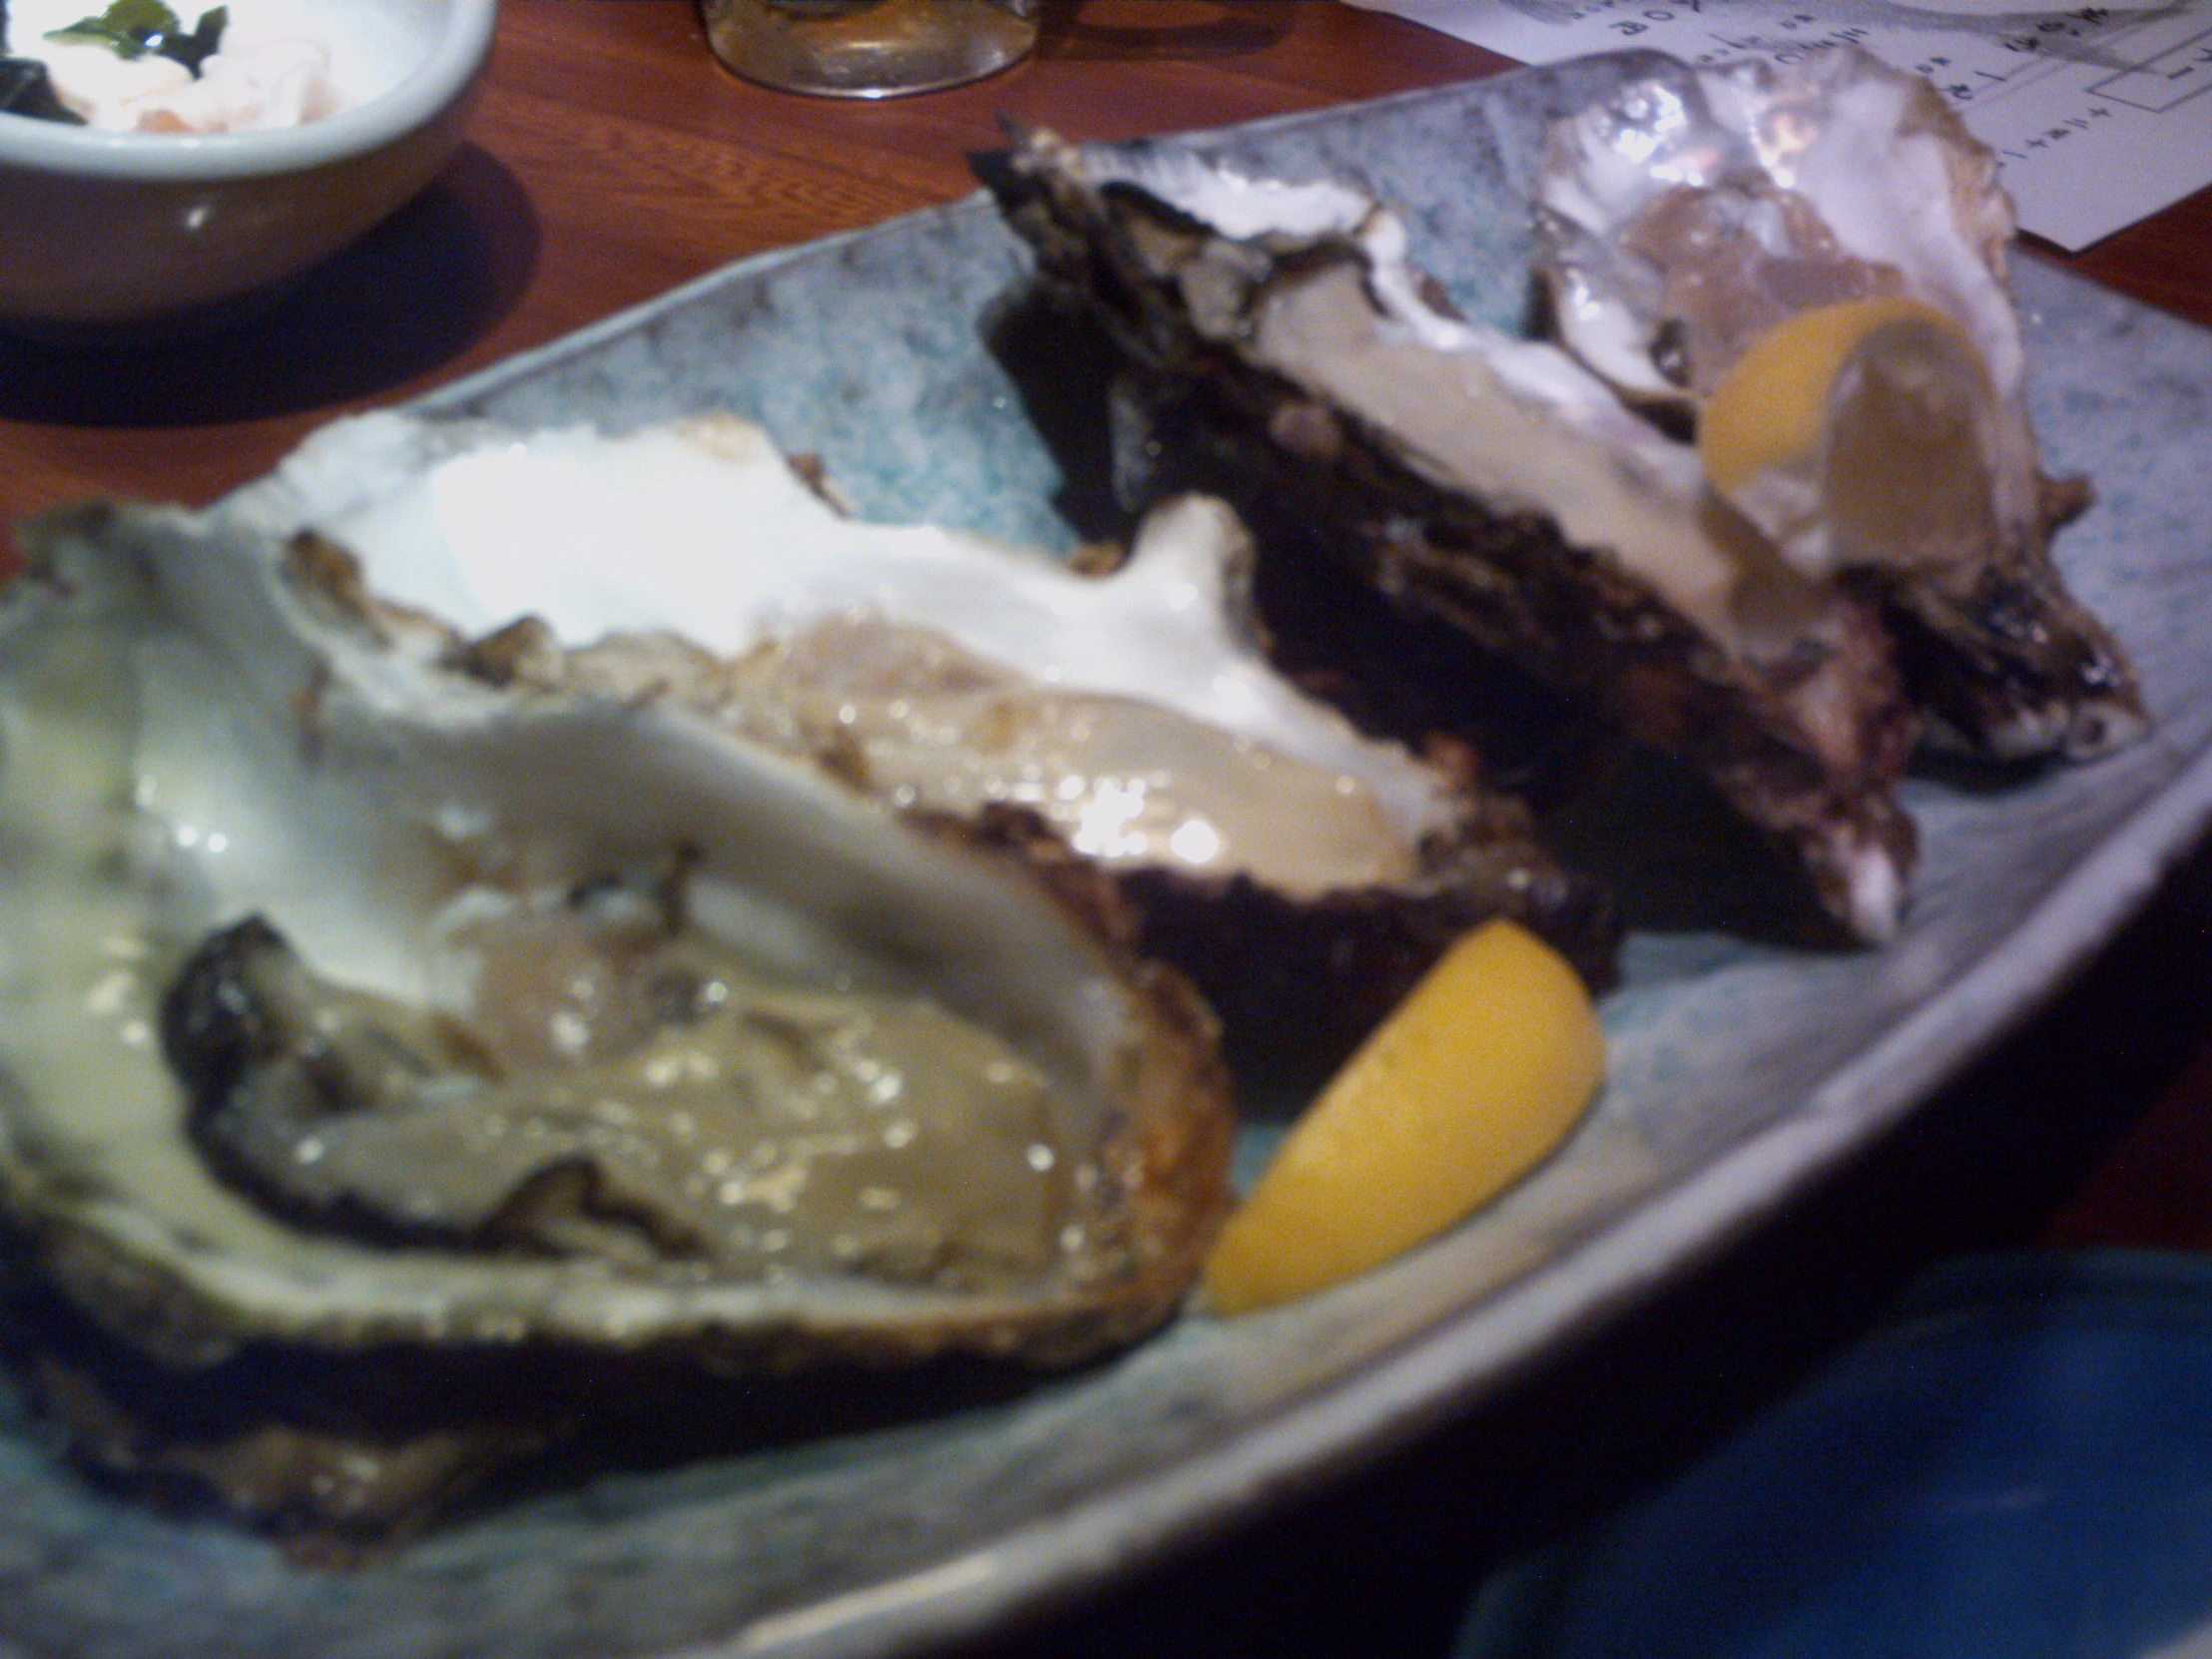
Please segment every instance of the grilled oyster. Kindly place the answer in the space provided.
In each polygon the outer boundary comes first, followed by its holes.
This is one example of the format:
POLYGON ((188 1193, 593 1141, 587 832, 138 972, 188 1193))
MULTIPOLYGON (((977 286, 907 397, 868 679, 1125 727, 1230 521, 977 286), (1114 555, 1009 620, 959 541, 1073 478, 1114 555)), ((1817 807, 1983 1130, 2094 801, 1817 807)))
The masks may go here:
POLYGON ((2025 360, 2003 269, 2014 226, 1993 155, 1972 138, 1932 87, 1851 47, 1830 47, 1783 66, 1758 60, 1702 71, 1681 64, 1633 82, 1554 128, 1538 181, 1538 263, 1557 336, 1626 396, 1695 429, 1707 478, 1797 566, 1815 575, 1839 573, 1882 603, 1898 631, 1914 694, 1956 737, 1999 756, 2094 754, 2140 732, 2144 713, 2122 650, 2067 590, 2049 555, 2050 530, 2083 502, 2082 487, 2044 476, 2025 404, 2025 360))
POLYGON ((1453 316, 1407 258, 1403 228, 1387 210, 1348 187, 1251 181, 1174 150, 1077 151, 1042 132, 1020 137, 1001 199, 1049 278, 1091 298, 1133 364, 1133 395, 1161 448, 1186 454, 1279 544, 1341 560, 1405 606, 1443 618, 1546 682, 1608 709, 1633 735, 1696 764, 1735 808, 1794 852, 1831 910, 1862 935, 1879 938, 1896 925, 1913 860, 1913 828, 1892 795, 1917 731, 1875 607, 1789 563, 1706 487, 1693 451, 1626 408, 1611 389, 1555 345, 1509 337, 1453 316))
POLYGON ((748 747, 672 703, 553 687, 511 692, 441 668, 422 648, 438 631, 366 604, 350 566, 309 542, 281 555, 234 519, 100 508, 53 516, 24 530, 31 570, 6 590, 0 656, 0 1212, 54 1294, 109 1341, 182 1379, 276 1347, 358 1361, 317 1375, 342 1389, 388 1383, 396 1353, 424 1377, 480 1374, 485 1357, 539 1349, 588 1367, 637 1358, 734 1370, 963 1353, 1068 1361, 1136 1336, 1173 1308, 1224 1200, 1230 1112, 1209 1016, 1178 980, 1102 943, 1107 899, 1066 867, 1048 892, 1028 861, 920 833, 808 769, 748 747))
POLYGON ((376 592, 429 609, 476 637, 446 636, 435 652, 505 685, 589 683, 611 695, 672 696, 749 740, 809 759, 897 810, 978 823, 1010 808, 1034 817, 1132 898, 1140 949, 1183 966, 1236 1033, 1275 1051, 1295 1039, 1323 1060, 1387 1010, 1443 945, 1478 920, 1504 913, 1546 935, 1596 981, 1606 976, 1615 932, 1602 891, 1543 854, 1518 804, 1482 789, 1472 775, 1366 736, 1269 666, 1248 609, 1249 539, 1225 505, 1198 497, 1166 502, 1140 527, 1130 554, 1111 571, 1078 570, 1056 557, 932 528, 863 523, 839 511, 748 421, 709 415, 611 437, 583 428, 531 433, 378 414, 322 431, 235 508, 282 536, 308 526, 355 552, 376 592))

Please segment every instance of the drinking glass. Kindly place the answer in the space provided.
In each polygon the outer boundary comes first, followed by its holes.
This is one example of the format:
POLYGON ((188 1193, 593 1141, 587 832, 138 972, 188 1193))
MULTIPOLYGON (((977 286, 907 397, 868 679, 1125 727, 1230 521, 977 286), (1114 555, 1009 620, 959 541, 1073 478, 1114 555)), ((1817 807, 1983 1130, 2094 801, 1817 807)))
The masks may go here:
POLYGON ((747 79, 779 89, 829 96, 877 99, 970 83, 1011 66, 1034 49, 1040 0, 702 0, 711 47, 724 65, 747 79))

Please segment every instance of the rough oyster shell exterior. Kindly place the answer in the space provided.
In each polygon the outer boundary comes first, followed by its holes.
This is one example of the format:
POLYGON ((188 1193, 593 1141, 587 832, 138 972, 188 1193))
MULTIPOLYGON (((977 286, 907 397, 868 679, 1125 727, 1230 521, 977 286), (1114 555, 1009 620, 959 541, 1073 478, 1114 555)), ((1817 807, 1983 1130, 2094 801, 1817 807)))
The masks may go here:
MULTIPOLYGON (((1890 474, 1924 474, 1878 486, 1904 498, 1868 535, 1839 531, 1835 498, 1771 513, 1740 491, 1734 497, 1791 555, 1836 563, 1889 614, 1915 698, 1952 735, 1998 756, 2093 755, 2139 734, 2145 722, 2131 667, 2107 629, 2071 596, 2049 552, 2050 533, 2083 503, 2083 487, 2046 476, 2026 408, 2027 369, 2005 271, 2015 223, 1996 163, 1931 85, 1850 46, 1812 50, 1788 65, 1757 59, 1700 70, 1681 63, 1633 81, 1555 126, 1537 179, 1537 269, 1556 335, 1626 397, 1691 425, 1724 376, 1764 334, 1808 311, 1886 295, 1911 299, 1949 319, 1981 365, 1941 398, 1971 413, 1937 416, 1936 393, 1904 388, 1892 397, 1933 411, 1916 417, 1936 442, 1949 419, 1970 420, 1972 433, 1943 448, 1889 445, 1871 464, 1890 474), (1962 506, 1953 475, 1976 475, 1962 506)), ((1846 379, 1839 377, 1830 415, 1831 492, 1875 489, 1838 436, 1846 379)), ((1903 388, 1932 372, 1925 354, 1891 374, 1903 388)))
POLYGON ((1050 279, 1089 297, 1133 368, 1124 392, 1142 406, 1143 446, 1231 496, 1278 552, 1340 563, 1411 610, 1442 618, 1543 681, 1603 708, 1639 739, 1690 760, 1740 813, 1791 849, 1832 911, 1860 934, 1883 936, 1897 923, 1913 858, 1914 830, 1892 795, 1915 737, 1886 636, 1872 608, 1831 585, 1799 581, 1704 508, 1693 460, 1555 348, 1468 325, 1441 306, 1405 257, 1404 232, 1386 210, 1351 189, 1251 181, 1182 157, 1085 151, 1036 132, 1021 141, 1001 199, 1050 279))
POLYGON ((682 711, 648 700, 502 693, 439 667, 363 602, 349 563, 309 543, 281 553, 222 519, 95 507, 27 527, 31 569, 10 586, 0 627, 0 1208, 50 1288, 81 1317, 157 1365, 198 1369, 267 1343, 330 1352, 482 1355, 543 1345, 602 1355, 708 1355, 719 1370, 967 1353, 1066 1361, 1138 1335, 1173 1309, 1224 1201, 1231 1111, 1208 1012, 1172 975, 1127 960, 1077 911, 1080 870, 1046 890, 1027 861, 921 835, 804 768, 741 747, 682 711), (679 851, 691 925, 793 983, 930 999, 1035 1058, 1051 1075, 1049 1158, 1071 1182, 1052 1261, 978 1285, 932 1274, 774 1273, 726 1279, 687 1259, 646 1262, 357 1237, 336 1217, 305 1227, 263 1210, 217 1174, 184 1135, 185 1098, 153 1035, 162 988, 184 951, 242 915, 269 917, 318 969, 382 996, 442 1006, 453 965, 425 943, 458 889, 577 889, 679 851))

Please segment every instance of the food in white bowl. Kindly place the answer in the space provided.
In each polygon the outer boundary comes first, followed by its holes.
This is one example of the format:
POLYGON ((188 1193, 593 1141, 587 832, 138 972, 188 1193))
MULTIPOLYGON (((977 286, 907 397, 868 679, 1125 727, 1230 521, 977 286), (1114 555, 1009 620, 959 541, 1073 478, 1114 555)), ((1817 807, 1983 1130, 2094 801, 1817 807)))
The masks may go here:
POLYGON ((35 109, 10 104, 11 112, 80 123, 100 130, 184 134, 250 131, 294 126, 339 112, 378 87, 369 66, 352 67, 358 91, 343 89, 333 74, 331 41, 323 20, 293 16, 280 7, 249 7, 236 17, 228 3, 194 14, 179 13, 162 0, 112 0, 105 10, 86 12, 81 0, 12 0, 0 8, 0 42, 10 63, 37 72, 19 77, 17 85, 40 86, 44 96, 35 109))
MULTIPOLYGON (((223 10, 220 49, 193 70, 181 63, 119 60, 104 46, 46 40, 47 31, 105 15, 96 3, 14 0, 8 11, 13 62, 64 60, 47 72, 63 120, 0 113, 0 221, 9 227, 8 257, 0 265, 0 324, 78 329, 170 321, 272 286, 348 245, 413 198, 453 156, 495 23, 496 0, 237 0, 223 10), (170 84, 130 94, 130 76, 170 84), (238 88, 220 62, 236 50, 238 88)), ((179 20, 196 37, 207 14, 187 3, 179 20)))

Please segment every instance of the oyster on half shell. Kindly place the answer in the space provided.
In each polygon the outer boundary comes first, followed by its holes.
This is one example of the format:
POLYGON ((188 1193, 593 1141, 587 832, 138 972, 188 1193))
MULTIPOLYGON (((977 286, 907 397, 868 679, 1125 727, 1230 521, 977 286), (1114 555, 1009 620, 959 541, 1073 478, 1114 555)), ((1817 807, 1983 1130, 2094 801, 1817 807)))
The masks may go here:
POLYGON ((1639 739, 1696 765, 1738 811, 1795 854, 1830 910, 1862 935, 1882 937, 1897 924, 1914 858, 1914 829, 1892 794, 1917 731, 1875 606, 1792 565, 1706 487, 1693 450, 1651 425, 1557 344, 1515 338, 1457 317, 1408 258, 1404 227, 1386 208, 1347 186, 1251 180, 1175 149, 1078 150, 1036 131, 1020 137, 1001 200, 1050 279, 1089 297, 1131 364, 1126 393, 1159 450, 1184 458, 1202 485, 1228 493, 1270 546, 1341 563, 1405 607, 1442 619, 1542 681, 1601 708, 1639 739))
POLYGON ((1629 399, 1694 430, 1707 479, 1795 565, 1817 575, 1837 574, 1873 595, 1894 619, 1914 693, 1950 734, 1997 755, 2094 754, 2140 732, 2144 717, 2129 665, 2108 632, 2068 591, 2048 552, 2051 529, 2082 503, 2082 488, 2044 475, 2025 399, 2026 362, 2003 268, 2015 225, 1995 162, 1926 81, 1841 45, 1785 65, 1755 60, 1700 71, 1679 64, 1634 81, 1554 127, 1537 182, 1537 263, 1557 337, 1629 399))
POLYGON ((327 427, 229 508, 280 538, 308 528, 352 551, 377 595, 433 613, 456 632, 422 646, 500 685, 591 685, 609 695, 670 697, 748 740, 809 760, 896 810, 976 824, 1009 812, 1032 818, 1129 897, 1139 949, 1183 967, 1240 1039, 1273 1052, 1303 1042, 1322 1061, 1381 1017, 1450 938, 1504 913, 1549 938, 1595 982, 1609 972, 1614 923, 1598 884, 1563 869, 1536 844, 1526 812, 1469 773, 1367 735, 1271 666, 1249 609, 1250 538, 1224 503, 1196 496, 1163 502, 1139 527, 1128 555, 1104 571, 955 530, 864 521, 840 510, 752 422, 711 414, 610 435, 585 427, 535 431, 379 414, 327 427))
POLYGON ((966 1353, 1067 1361, 1135 1337, 1173 1309, 1224 1202, 1230 1116, 1210 1015, 1174 975, 1129 960, 1101 936, 1111 900, 1069 865, 1052 874, 965 836, 930 837, 803 766, 744 744, 671 701, 541 686, 519 693, 437 666, 406 619, 366 603, 351 564, 308 539, 283 550, 221 516, 89 508, 25 526, 30 569, 8 587, 0 617, 0 1214, 54 1294, 107 1340, 183 1377, 267 1346, 364 1357, 403 1351, 430 1377, 451 1357, 529 1350, 742 1369, 966 1353))

